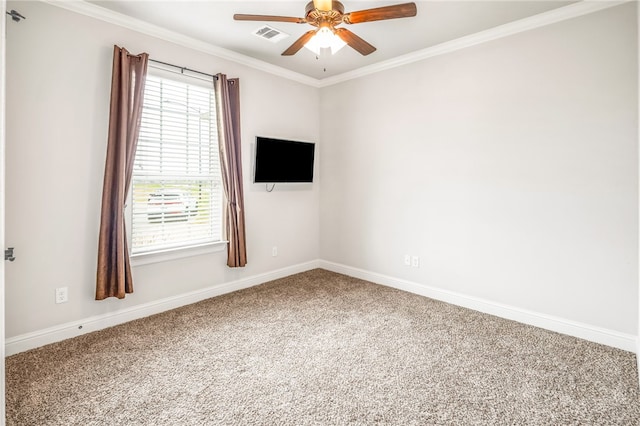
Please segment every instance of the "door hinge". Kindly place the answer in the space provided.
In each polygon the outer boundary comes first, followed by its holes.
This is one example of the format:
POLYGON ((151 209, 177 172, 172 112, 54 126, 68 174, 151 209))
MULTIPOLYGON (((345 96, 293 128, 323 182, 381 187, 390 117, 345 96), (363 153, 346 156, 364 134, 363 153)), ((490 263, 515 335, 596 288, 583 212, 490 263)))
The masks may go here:
POLYGON ((12 247, 5 249, 5 260, 7 260, 13 262, 15 259, 14 252, 14 248, 12 247))
POLYGON ((25 17, 18 12, 14 10, 9 11, 11 12, 7 11, 6 10, 6 14, 10 16, 12 19, 12 20, 16 22, 20 22, 22 18, 23 19, 26 19, 26 17, 25 17))

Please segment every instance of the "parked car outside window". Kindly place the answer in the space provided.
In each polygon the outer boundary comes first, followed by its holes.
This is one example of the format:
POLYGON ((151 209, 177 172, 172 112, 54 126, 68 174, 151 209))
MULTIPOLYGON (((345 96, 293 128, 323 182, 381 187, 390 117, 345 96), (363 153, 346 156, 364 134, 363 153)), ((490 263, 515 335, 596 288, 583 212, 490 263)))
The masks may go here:
POLYGON ((149 222, 165 222, 186 221, 192 216, 197 215, 197 201, 195 197, 191 195, 186 191, 180 189, 168 188, 164 188, 153 192, 149 196, 147 206, 147 214, 149 222))

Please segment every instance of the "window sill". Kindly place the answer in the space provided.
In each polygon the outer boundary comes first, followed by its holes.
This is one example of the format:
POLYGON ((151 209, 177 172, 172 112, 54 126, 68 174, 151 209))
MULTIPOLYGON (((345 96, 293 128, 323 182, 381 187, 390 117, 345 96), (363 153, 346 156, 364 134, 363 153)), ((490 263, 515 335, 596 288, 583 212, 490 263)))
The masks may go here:
POLYGON ((177 248, 152 252, 137 254, 130 257, 132 267, 155 263, 159 263, 183 258, 218 252, 225 250, 228 242, 226 241, 221 241, 217 242, 211 243, 201 245, 183 248, 177 248))

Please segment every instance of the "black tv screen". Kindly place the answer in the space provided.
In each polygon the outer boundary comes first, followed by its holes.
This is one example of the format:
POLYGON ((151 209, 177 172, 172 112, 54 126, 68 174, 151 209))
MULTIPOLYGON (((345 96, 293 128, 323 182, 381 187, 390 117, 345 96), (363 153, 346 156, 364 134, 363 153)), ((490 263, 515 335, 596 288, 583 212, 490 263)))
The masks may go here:
POLYGON ((303 142, 263 137, 256 137, 256 149, 254 183, 294 183, 313 182, 314 154, 315 143, 303 142))

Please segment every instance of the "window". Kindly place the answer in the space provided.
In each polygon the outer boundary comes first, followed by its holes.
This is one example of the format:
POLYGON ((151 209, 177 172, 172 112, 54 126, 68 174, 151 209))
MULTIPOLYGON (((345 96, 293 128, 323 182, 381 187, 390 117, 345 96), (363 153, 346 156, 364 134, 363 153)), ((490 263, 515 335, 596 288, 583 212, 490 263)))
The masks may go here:
POLYGON ((142 118, 132 179, 131 212, 131 250, 133 255, 210 244, 221 240, 222 197, 214 91, 212 85, 208 87, 176 81, 149 74, 146 81, 142 118))

